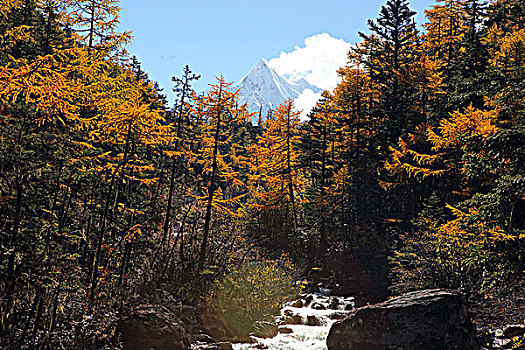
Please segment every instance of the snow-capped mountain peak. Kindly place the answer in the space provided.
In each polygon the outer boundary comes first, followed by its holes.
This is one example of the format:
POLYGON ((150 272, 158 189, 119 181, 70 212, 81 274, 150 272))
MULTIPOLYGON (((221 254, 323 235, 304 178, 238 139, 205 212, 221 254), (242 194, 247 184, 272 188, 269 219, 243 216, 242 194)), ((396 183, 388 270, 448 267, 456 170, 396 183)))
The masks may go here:
POLYGON ((322 90, 310 84, 303 78, 292 82, 278 74, 263 57, 261 60, 251 69, 249 73, 240 80, 237 85, 240 89, 241 98, 240 103, 247 102, 250 110, 256 112, 261 112, 263 116, 271 109, 275 109, 280 104, 289 98, 295 99, 306 89, 311 89, 315 94, 322 90))

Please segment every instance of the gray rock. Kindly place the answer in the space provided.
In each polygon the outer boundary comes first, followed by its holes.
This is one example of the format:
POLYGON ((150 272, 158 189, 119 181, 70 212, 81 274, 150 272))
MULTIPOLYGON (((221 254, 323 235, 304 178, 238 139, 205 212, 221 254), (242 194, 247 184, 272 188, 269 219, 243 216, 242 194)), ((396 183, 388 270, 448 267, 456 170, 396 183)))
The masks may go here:
POLYGON ((278 327, 276 324, 268 322, 256 322, 254 326, 254 331, 250 334, 252 335, 259 338, 270 338, 275 337, 278 333, 278 327))
POLYGON ((330 303, 328 307, 329 309, 334 310, 338 310, 341 303, 339 299, 337 298, 333 298, 330 303))
POLYGON ((460 292, 449 290, 424 290, 401 295, 379 304, 363 307, 350 312, 348 317, 341 321, 336 322, 331 328, 327 340, 328 350, 368 350, 374 349, 419 350, 473 350, 478 349, 475 340, 475 328, 468 316, 466 304, 460 292))
POLYGON ((335 312, 333 313, 328 315, 329 318, 333 320, 340 320, 347 316, 347 313, 343 312, 335 312))
POLYGON ((285 324, 292 325, 298 325, 302 323, 302 317, 299 315, 296 315, 292 316, 285 316, 285 320, 284 318, 285 324))
POLYGON ((314 303, 311 307, 312 309, 319 310, 326 310, 326 306, 322 304, 318 303, 314 303))
POLYGON ((296 308, 300 308, 304 307, 304 302, 300 299, 299 299, 295 301, 290 304, 290 306, 296 308))
POLYGON ((284 316, 280 317, 281 324, 296 325, 303 323, 302 322, 302 317, 291 310, 289 309, 285 309, 284 312, 284 316))
POLYGON ((285 334, 289 334, 293 333, 293 331, 290 327, 282 326, 278 328, 279 333, 285 334))
POLYGON ((307 318, 307 325, 310 326, 320 326, 321 324, 320 320, 314 315, 308 315, 307 318))
POLYGON ((305 306, 307 306, 313 301, 313 297, 312 295, 308 295, 307 297, 306 295, 305 302, 305 306))
POLYGON ((119 330, 122 340, 123 349, 128 350, 136 350, 159 349, 182 350, 187 348, 188 339, 186 330, 182 321, 170 310, 160 305, 139 306, 132 314, 121 321, 119 325, 119 330))
POLYGON ((295 315, 294 311, 289 309, 285 309, 284 311, 284 315, 287 316, 293 316, 295 315))

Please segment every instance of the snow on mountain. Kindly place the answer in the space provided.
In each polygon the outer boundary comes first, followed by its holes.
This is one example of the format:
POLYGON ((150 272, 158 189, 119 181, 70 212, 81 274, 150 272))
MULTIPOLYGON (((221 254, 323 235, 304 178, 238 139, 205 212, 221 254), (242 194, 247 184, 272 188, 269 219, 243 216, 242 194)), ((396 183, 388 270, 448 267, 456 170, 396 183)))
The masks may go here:
POLYGON ((299 91, 302 93, 305 89, 309 89, 313 91, 314 93, 318 93, 322 91, 323 90, 311 84, 303 78, 300 78, 300 79, 296 81, 292 81, 291 83, 297 91, 299 91))
POLYGON ((261 111, 264 117, 270 109, 274 109, 288 98, 297 99, 306 89, 310 89, 314 93, 318 93, 322 91, 321 89, 308 83, 304 78, 292 82, 281 76, 272 68, 271 68, 266 60, 262 58, 249 73, 240 80, 237 85, 240 89, 240 103, 247 102, 250 110, 256 112, 261 111))

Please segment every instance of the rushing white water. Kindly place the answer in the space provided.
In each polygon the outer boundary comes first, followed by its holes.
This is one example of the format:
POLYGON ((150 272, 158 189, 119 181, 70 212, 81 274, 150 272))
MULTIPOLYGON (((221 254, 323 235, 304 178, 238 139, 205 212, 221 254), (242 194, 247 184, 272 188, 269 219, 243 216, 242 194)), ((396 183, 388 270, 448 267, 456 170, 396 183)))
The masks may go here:
POLYGON ((280 333, 275 337, 266 339, 256 338, 259 343, 253 344, 233 344, 233 350, 265 349, 274 350, 327 350, 326 339, 330 328, 333 323, 344 314, 348 312, 346 309, 353 307, 353 298, 331 297, 320 294, 309 294, 307 295, 302 295, 303 302, 308 299, 312 299, 307 306, 299 308, 291 306, 291 303, 285 306, 281 311, 281 319, 286 319, 286 315, 291 316, 301 316, 301 324, 294 325, 292 324, 281 325, 292 330, 290 334, 280 333), (312 326, 308 325, 308 316, 315 317, 320 325, 316 326, 312 326))

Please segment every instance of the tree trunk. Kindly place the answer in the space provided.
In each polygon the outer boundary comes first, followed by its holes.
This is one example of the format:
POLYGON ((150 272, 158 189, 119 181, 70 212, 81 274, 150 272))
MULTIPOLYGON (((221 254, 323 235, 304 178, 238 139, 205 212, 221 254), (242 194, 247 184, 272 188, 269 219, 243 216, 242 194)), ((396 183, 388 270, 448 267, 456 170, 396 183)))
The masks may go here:
POLYGON ((199 261, 199 266, 201 269, 204 265, 205 261, 208 242, 211 218, 212 205, 214 196, 215 188, 216 175, 218 166, 217 161, 218 149, 220 133, 222 107, 221 103, 222 95, 222 82, 221 82, 218 99, 218 103, 217 118, 215 134, 213 153, 212 158, 212 173, 210 181, 210 185, 208 187, 208 197, 207 201, 205 218, 203 235, 200 254, 199 261))
POLYGON ((326 253, 328 246, 327 242, 326 221, 326 217, 325 213, 323 209, 323 204, 325 200, 325 196, 326 166, 326 153, 327 131, 326 121, 323 130, 322 152, 321 177, 321 189, 320 193, 321 197, 321 207, 320 214, 321 218, 320 229, 320 255, 323 265, 327 264, 326 263, 326 253))
POLYGON ((90 23, 89 35, 88 52, 89 56, 91 56, 91 52, 93 45, 94 28, 95 16, 95 1, 97 0, 91 0, 91 4, 90 23))
MULTIPOLYGON (((171 216, 172 203, 175 184, 175 178, 176 168, 178 157, 174 156, 171 167, 170 178, 170 184, 166 211, 163 230, 163 234, 161 242, 161 246, 163 245, 168 235, 168 231, 170 226, 171 216)), ((187 76, 183 86, 183 87, 179 109, 177 119, 177 135, 174 147, 174 152, 178 152, 180 139, 182 135, 183 115, 183 109, 187 86, 188 82, 187 76)))
POLYGON ((288 189, 290 202, 292 207, 293 223, 293 231, 297 230, 297 216, 295 204, 295 200, 293 184, 292 176, 291 161, 291 119, 290 121, 291 104, 289 104, 287 111, 287 149, 286 153, 287 161, 287 171, 286 169, 288 180, 288 189))
POLYGON ((118 165, 112 175, 110 186, 106 200, 102 219, 101 228, 98 235, 97 240, 97 245, 96 251, 94 255, 92 264, 91 269, 89 297, 90 301, 93 301, 96 286, 97 272, 98 267, 99 257, 105 234, 108 215, 111 197, 118 173, 121 167, 126 164, 128 155, 131 137, 131 132, 132 128, 130 123, 128 130, 126 141, 125 150, 122 161, 118 165))

